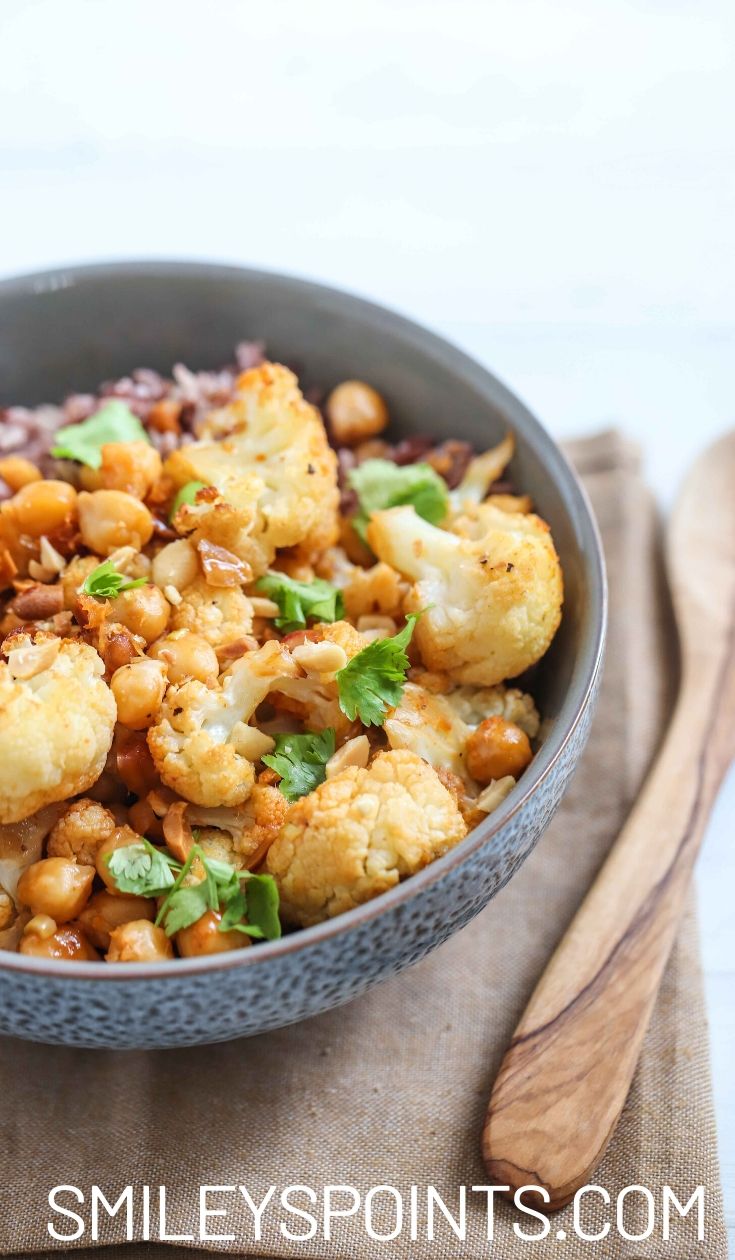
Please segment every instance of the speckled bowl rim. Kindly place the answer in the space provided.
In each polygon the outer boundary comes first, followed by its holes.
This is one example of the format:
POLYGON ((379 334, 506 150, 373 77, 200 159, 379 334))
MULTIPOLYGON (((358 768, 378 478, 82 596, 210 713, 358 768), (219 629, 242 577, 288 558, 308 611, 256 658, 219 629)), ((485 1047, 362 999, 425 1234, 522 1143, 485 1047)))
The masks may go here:
POLYGON ((355 294, 284 273, 217 263, 149 259, 118 262, 71 264, 0 280, 0 306, 6 296, 49 293, 91 279, 143 277, 205 277, 266 283, 326 299, 332 309, 344 308, 412 342, 482 392, 491 384, 494 403, 507 409, 512 420, 520 415, 526 428, 534 430, 547 467, 579 529, 590 602, 568 693, 550 732, 521 781, 496 811, 444 856, 379 897, 326 922, 285 935, 277 941, 259 943, 258 948, 164 963, 122 963, 103 968, 97 962, 71 962, 37 959, 0 950, 0 969, 51 975, 57 980, 110 982, 152 979, 203 973, 237 967, 266 966, 269 960, 300 951, 356 929, 407 903, 483 847, 519 812, 557 764, 584 714, 602 666, 607 625, 607 589, 604 557, 598 527, 586 492, 563 452, 523 403, 498 378, 450 342, 404 316, 355 294))

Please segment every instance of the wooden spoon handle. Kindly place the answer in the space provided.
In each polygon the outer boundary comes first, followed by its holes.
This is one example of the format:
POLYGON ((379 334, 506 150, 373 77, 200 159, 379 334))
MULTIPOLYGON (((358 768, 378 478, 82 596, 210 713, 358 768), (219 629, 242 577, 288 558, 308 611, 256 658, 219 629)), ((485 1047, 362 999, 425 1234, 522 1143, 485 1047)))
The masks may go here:
POLYGON ((602 1156, 623 1108, 654 1002, 680 918, 688 882, 710 808, 732 753, 732 728, 735 711, 735 675, 731 657, 706 679, 691 670, 691 680, 684 684, 668 736, 648 784, 591 889, 545 971, 520 1022, 493 1088, 482 1137, 482 1151, 492 1185, 543 1186, 550 1196, 547 1211, 563 1207, 589 1179, 602 1156))

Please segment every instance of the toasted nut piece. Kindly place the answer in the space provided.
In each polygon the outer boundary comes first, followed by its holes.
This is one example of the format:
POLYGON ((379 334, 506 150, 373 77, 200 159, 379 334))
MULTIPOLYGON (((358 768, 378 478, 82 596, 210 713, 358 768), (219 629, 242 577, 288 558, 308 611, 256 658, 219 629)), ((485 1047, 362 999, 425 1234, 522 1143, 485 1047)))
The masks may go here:
POLYGON ((63 589, 60 584, 52 585, 37 583, 20 590, 8 606, 8 610, 15 614, 22 621, 47 620, 62 611, 64 602, 63 589))
POLYGON ((487 814, 491 813, 499 806, 515 785, 515 779, 511 776, 506 776, 498 780, 490 783, 483 791, 474 803, 475 808, 487 814))
POLYGON ((238 931, 221 932, 219 928, 222 918, 221 912, 209 910, 199 920, 176 934, 176 945, 182 957, 191 957, 204 956, 246 947, 251 944, 250 938, 245 934, 238 931))
POLYGON ((65 923, 77 917, 89 898, 94 878, 94 870, 91 866, 81 865, 67 858, 49 857, 34 863, 25 870, 19 879, 17 892, 20 903, 29 907, 34 915, 47 915, 59 923, 65 923))
POLYGON ((103 950, 109 949, 111 932, 125 923, 144 920, 154 921, 156 911, 156 905, 153 899, 127 894, 114 894, 106 890, 101 890, 93 895, 79 917, 79 921, 93 945, 103 950))
POLYGON ((325 640, 317 643, 307 642, 295 647, 292 651, 292 657, 307 673, 330 674, 341 670, 347 663, 347 656, 344 650, 340 645, 325 640))
POLYGON ((112 930, 110 934, 110 943, 106 958, 108 962, 144 962, 166 960, 174 958, 173 948, 163 929, 145 919, 127 922, 112 930))
POLYGON ((246 725, 237 737, 237 751, 252 762, 259 760, 262 756, 272 751, 276 744, 272 737, 253 726, 246 725))
POLYGON ((40 562, 33 559, 29 561, 28 569, 30 577, 41 582, 51 582, 58 575, 62 573, 66 566, 66 560, 49 541, 43 534, 40 539, 39 548, 40 562))
POLYGON ((76 924, 66 924, 57 928, 53 935, 43 936, 27 930, 21 939, 18 948, 20 953, 27 956, 56 959, 66 961, 97 961, 100 957, 88 940, 82 928, 76 924))
POLYGON ((280 611, 278 604, 266 597, 250 595, 249 597, 252 608, 253 615, 269 619, 279 617, 280 611))
POLYGON ((326 764, 326 779, 332 778, 349 766, 367 767, 370 751, 370 744, 368 738, 364 733, 345 742, 333 755, 326 764))
POLYGON ((519 726, 499 716, 492 716, 483 720, 467 739, 465 752, 467 768, 471 776, 483 785, 509 776, 517 779, 533 758, 529 737, 519 726))
POLYGON ((373 387, 359 380, 348 380, 340 384, 330 393, 325 408, 333 438, 337 444, 352 446, 367 439, 375 437, 385 429, 388 423, 388 411, 384 399, 373 387))
POLYGON ((50 638, 41 642, 13 649, 8 652, 8 665, 11 675, 17 679, 26 680, 51 667, 58 656, 61 645, 61 640, 57 638, 50 638))
POLYGON ((377 630, 384 632, 383 637, 392 637, 397 632, 397 625, 395 620, 390 616, 378 614, 364 614, 357 619, 356 626, 357 630, 362 633, 377 630))
POLYGON ((179 539, 165 545, 153 559, 151 573, 153 581, 163 590, 170 585, 180 592, 195 581, 200 575, 199 563, 196 551, 186 539, 179 539))
POLYGON ((66 566, 66 561, 60 553, 52 544, 46 536, 42 535, 40 539, 39 547, 40 559, 43 566, 53 570, 57 573, 61 573, 66 566))

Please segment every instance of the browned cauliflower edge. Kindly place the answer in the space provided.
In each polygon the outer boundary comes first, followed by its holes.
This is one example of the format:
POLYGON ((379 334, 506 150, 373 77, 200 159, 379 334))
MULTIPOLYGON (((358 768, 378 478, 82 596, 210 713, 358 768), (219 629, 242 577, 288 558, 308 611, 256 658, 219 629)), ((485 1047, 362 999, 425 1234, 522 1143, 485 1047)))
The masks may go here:
POLYGON ((278 882, 283 919, 305 927, 342 913, 390 889, 448 851, 465 836, 467 828, 454 799, 429 765, 411 751, 399 750, 380 753, 368 768, 351 766, 293 805, 279 834, 267 853, 266 868, 278 882))
MULTIPOLYGON (((9 663, 0 662, 0 823, 18 822, 50 803, 63 800, 86 791, 101 775, 113 738, 116 715, 115 699, 103 678, 104 664, 95 650, 83 642, 56 640, 47 665, 28 677, 15 677, 11 651, 9 663)), ((23 651, 51 648, 49 643, 15 649, 23 651)))

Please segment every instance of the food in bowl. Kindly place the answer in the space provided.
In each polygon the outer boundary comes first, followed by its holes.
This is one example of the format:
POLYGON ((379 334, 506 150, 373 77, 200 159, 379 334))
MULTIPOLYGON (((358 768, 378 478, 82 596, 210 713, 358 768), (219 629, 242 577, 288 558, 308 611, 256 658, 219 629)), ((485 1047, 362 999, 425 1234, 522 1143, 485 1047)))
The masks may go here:
POLYGON ((345 380, 323 401, 302 396, 296 375, 249 342, 237 348, 237 366, 203 374, 176 367, 171 380, 145 370, 53 408, 7 410, 2 417, 0 556, 2 659, 0 663, 0 946, 36 957, 141 962, 226 952, 331 918, 382 893, 450 850, 503 800, 531 761, 541 719, 530 694, 512 683, 546 653, 560 622, 563 576, 550 531, 522 490, 503 478, 513 453, 512 435, 478 455, 465 442, 387 441, 388 404, 368 383, 345 380))

